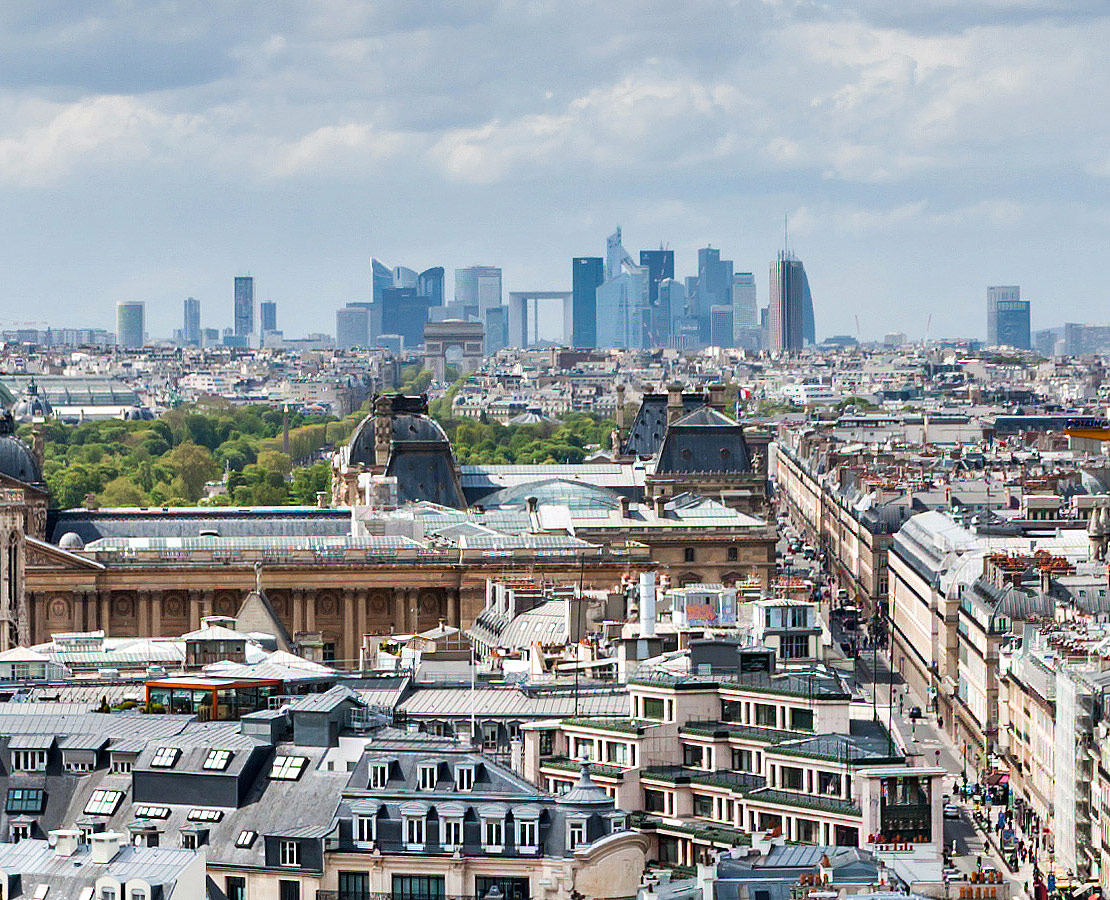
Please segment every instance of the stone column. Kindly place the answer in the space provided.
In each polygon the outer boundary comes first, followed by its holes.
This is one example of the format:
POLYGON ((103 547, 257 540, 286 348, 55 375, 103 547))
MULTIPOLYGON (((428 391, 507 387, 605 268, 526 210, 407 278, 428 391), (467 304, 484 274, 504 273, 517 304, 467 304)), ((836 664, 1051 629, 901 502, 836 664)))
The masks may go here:
POLYGON ((213 616, 214 610, 214 590, 206 590, 202 592, 200 607, 200 614, 201 618, 213 616))
POLYGON ((149 592, 150 614, 150 631, 152 636, 157 637, 162 636, 161 612, 162 612, 162 592, 149 592))
POLYGON ((138 635, 141 637, 148 637, 153 636, 150 630, 150 615, 151 591, 147 590, 141 590, 137 592, 137 610, 136 608, 138 635))
POLYGON ((460 592, 459 588, 447 588, 447 624, 461 629, 460 612, 460 592))
POLYGON ((290 591, 292 635, 295 639, 296 633, 305 631, 304 621, 304 617, 306 597, 306 591, 302 588, 295 588, 290 591))
POLYGON ((200 625, 202 594, 201 590, 188 590, 187 595, 189 631, 199 630, 200 625))
POLYGON ((407 590, 398 587, 393 589, 392 613, 391 620, 392 625, 395 631, 400 632, 404 632, 406 628, 407 616, 407 609, 406 600, 407 590))
POLYGON ((410 588, 404 590, 404 601, 405 623, 404 630, 409 633, 416 633, 417 629, 417 614, 418 594, 416 590, 410 588))
POLYGON ((98 628, 104 630, 106 637, 109 633, 110 605, 110 592, 106 591, 100 591, 98 598, 98 628))
POLYGON ((304 630, 307 632, 316 632, 316 627, 315 615, 317 596, 317 592, 313 591, 306 593, 304 604, 304 630))
POLYGON ((366 632, 368 628, 368 613, 369 591, 365 589, 360 589, 355 591, 355 600, 357 607, 357 639, 355 649, 356 658, 361 657, 361 649, 366 632))
POLYGON ((342 592, 341 597, 343 620, 342 658, 346 660, 349 668, 356 668, 358 664, 358 651, 359 641, 356 636, 356 625, 355 614, 360 592, 348 589, 342 592))

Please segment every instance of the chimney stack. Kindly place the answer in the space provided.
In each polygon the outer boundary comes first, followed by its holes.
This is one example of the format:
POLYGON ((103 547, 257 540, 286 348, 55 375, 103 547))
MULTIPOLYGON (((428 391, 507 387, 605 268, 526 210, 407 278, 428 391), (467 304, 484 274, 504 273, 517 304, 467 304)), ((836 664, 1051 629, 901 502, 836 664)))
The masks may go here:
POLYGON ((667 424, 669 425, 681 417, 683 412, 682 387, 680 384, 674 383, 667 387, 667 424))
POLYGON ((715 383, 708 386, 708 393, 709 397, 708 406, 713 410, 725 414, 725 385, 720 383, 715 383))
POLYGON ((655 637, 656 611, 655 572, 642 572, 639 577, 639 602, 641 633, 641 637, 655 637))
POLYGON ((619 498, 620 508, 621 519, 628 519, 630 516, 630 499, 626 496, 622 496, 619 498))
POLYGON ((667 498, 661 494, 657 494, 653 499, 654 510, 657 517, 661 519, 665 517, 666 513, 665 505, 666 507, 667 498))
POLYGON ((55 856, 66 858, 72 857, 77 851, 80 840, 80 832, 75 829, 59 829, 49 832, 50 843, 54 846, 55 856))
POLYGON ((625 398, 626 388, 623 383, 616 384, 616 402, 615 419, 617 428, 622 431, 625 427, 625 398))
POLYGON ((117 832, 101 832, 89 836, 91 861, 95 864, 108 864, 118 853, 124 839, 123 835, 117 832))

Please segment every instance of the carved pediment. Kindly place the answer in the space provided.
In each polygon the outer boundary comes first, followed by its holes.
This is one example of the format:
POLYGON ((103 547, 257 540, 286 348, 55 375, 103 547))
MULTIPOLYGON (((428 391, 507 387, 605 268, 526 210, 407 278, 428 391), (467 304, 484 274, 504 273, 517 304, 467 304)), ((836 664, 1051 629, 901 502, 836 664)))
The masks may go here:
POLYGON ((87 559, 79 555, 62 549, 48 542, 29 537, 26 537, 26 564, 29 569, 72 570, 84 571, 104 569, 103 565, 93 560, 87 559))

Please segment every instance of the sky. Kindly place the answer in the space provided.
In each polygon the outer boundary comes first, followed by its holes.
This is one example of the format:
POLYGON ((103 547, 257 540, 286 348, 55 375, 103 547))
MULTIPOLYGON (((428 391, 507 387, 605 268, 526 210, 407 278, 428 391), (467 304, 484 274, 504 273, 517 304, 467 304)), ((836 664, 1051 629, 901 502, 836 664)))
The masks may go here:
POLYGON ((604 254, 605 238, 619 223, 631 252, 664 245, 675 250, 677 276, 696 273, 696 248, 710 244, 756 277, 761 305, 767 302, 768 270, 789 221, 789 246, 807 266, 820 336, 858 333, 866 340, 897 330, 911 336, 984 335, 987 284, 1020 284, 1036 329, 1069 321, 1108 322, 1104 256, 1110 235, 1110 70, 1110 6, 1102 0, 684 0, 597 0, 220 2, 9 0, 0 5, 0 328, 24 322, 113 328, 116 300, 145 299, 149 334, 161 338, 180 325, 183 298, 200 298, 205 328, 230 325, 234 274, 254 274, 257 300, 275 299, 286 336, 334 330, 334 309, 370 295, 369 258, 418 269, 453 267, 502 265, 505 290, 569 290, 572 256, 604 254))

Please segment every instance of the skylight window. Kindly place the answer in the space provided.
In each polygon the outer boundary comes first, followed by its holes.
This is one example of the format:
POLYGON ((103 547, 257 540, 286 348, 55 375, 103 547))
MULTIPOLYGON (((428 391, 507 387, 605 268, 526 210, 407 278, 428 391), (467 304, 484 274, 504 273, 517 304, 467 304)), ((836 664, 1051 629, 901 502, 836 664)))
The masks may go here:
POLYGON ((151 766, 159 768, 172 768, 180 756, 181 750, 175 747, 159 747, 155 753, 151 761, 151 766))
POLYGON ((307 757, 289 756, 276 756, 269 776, 271 780, 294 781, 300 777, 307 762, 307 757))
POLYGON ((102 815, 109 816, 114 814, 124 796, 124 791, 106 790, 95 790, 84 809, 84 813, 88 815, 102 815))
POLYGON ((25 813, 42 814, 44 801, 44 790, 35 788, 9 788, 7 792, 5 811, 9 813, 25 813))
POLYGON ((238 848, 248 848, 252 846, 257 836, 257 832, 250 830, 245 830, 240 832, 235 841, 235 846, 238 848))
POLYGON ((223 811, 217 809, 203 808, 194 808, 189 811, 186 818, 190 821, 201 822, 219 822, 223 816, 223 811))
POLYGON ((137 805, 134 810, 136 817, 154 819, 165 819, 169 817, 170 811, 169 807, 148 805, 137 805))
POLYGON ((233 751, 220 749, 210 750, 203 764, 203 769, 210 770, 223 771, 227 769, 233 756, 233 751))

